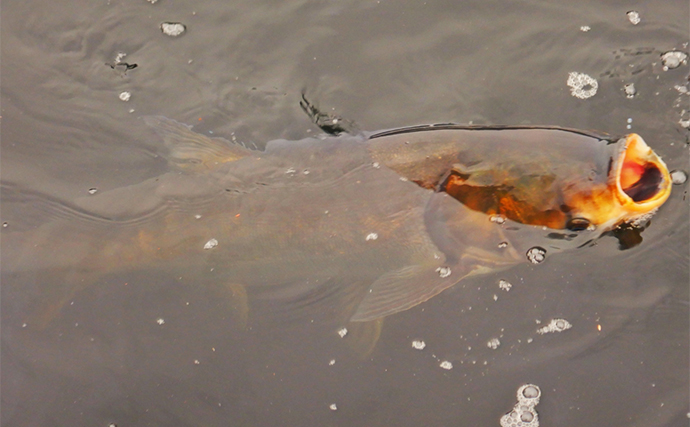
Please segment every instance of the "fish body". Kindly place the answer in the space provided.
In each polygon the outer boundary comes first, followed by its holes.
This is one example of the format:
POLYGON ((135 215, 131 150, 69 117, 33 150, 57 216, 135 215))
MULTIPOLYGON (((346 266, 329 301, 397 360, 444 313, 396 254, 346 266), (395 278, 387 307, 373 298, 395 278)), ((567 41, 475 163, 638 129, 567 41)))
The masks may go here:
POLYGON ((613 140, 582 132, 555 128, 516 127, 426 126, 355 136, 270 142, 262 152, 194 133, 186 126, 162 117, 147 117, 146 121, 164 140, 172 171, 141 183, 79 199, 68 205, 71 218, 39 226, 32 232, 31 245, 3 245, 3 258, 10 269, 30 268, 47 270, 74 269, 96 278, 106 274, 139 269, 159 269, 209 281, 269 290, 275 295, 288 298, 326 288, 352 287, 358 294, 351 321, 370 321, 413 307, 470 276, 525 262, 534 248, 538 257, 582 246, 614 227, 656 210, 670 194, 670 179, 666 167, 637 134, 613 140))

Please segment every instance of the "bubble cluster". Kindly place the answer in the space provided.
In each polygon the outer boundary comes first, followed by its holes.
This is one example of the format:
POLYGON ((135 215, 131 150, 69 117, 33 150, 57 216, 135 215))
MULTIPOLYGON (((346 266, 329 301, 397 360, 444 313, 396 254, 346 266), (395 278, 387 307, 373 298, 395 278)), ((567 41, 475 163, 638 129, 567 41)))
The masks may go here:
POLYGON ((538 405, 541 394, 539 387, 532 384, 525 384, 518 389, 517 394, 517 402, 512 411, 501 417, 500 422, 501 427, 539 427, 538 413, 535 408, 538 405))
POLYGON ((487 346, 492 349, 497 349, 500 345, 500 340, 497 338, 492 338, 487 342, 487 346))
POLYGON ((680 51, 669 51, 662 54, 661 58, 664 70, 674 69, 678 67, 687 63, 688 54, 680 51))
POLYGON ((538 264, 544 261, 546 256, 546 249, 539 247, 532 247, 527 251, 526 255, 529 262, 533 264, 538 264))
POLYGON ((340 337, 343 338, 347 335, 348 331, 347 328, 342 328, 337 332, 340 337))
POLYGON ((542 334, 550 333, 555 332, 561 332, 571 328, 573 326, 567 320, 560 318, 556 319, 553 319, 545 326, 537 330, 537 333, 542 334))
POLYGON ((186 27, 184 24, 175 22, 163 22, 160 26, 162 32, 166 35, 172 37, 177 37, 181 35, 186 31, 186 27))
POLYGON ((598 81, 585 73, 570 72, 568 77, 567 84, 571 89, 571 95, 581 99, 586 99, 595 95, 598 89, 598 81))
POLYGON ((656 208, 652 210, 643 214, 641 214, 633 218, 627 222, 630 226, 635 227, 641 227, 647 222, 651 219, 658 210, 658 208, 656 208))

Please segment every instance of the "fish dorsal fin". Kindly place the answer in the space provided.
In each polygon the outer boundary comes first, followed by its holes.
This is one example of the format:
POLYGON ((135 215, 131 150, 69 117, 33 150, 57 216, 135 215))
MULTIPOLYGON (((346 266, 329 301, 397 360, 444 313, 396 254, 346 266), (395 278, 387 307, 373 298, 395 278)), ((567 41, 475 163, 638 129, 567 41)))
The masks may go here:
POLYGON ((206 136, 192 131, 191 127, 162 116, 147 116, 142 119, 146 124, 154 129, 157 134, 162 138, 169 150, 168 160, 175 165, 185 170, 201 171, 215 168, 221 164, 234 161, 247 156, 251 154, 251 150, 221 138, 210 138, 206 136))
POLYGON ((371 285, 363 300, 359 304, 355 313, 350 320, 358 322, 369 321, 390 315, 413 307, 429 299, 450 287, 472 272, 474 266, 468 265, 441 266, 437 265, 410 265, 383 275, 371 285))

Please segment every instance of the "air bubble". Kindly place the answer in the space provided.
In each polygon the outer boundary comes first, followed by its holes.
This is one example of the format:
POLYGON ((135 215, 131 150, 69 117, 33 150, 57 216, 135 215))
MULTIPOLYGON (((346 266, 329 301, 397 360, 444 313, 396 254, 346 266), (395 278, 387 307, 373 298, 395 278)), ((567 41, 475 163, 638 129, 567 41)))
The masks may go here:
POLYGON ((91 188, 88 190, 88 194, 93 195, 97 193, 98 189, 96 188, 91 188))
POLYGON ((677 185, 685 183, 687 180, 687 173, 681 170, 672 170, 670 174, 672 182, 672 183, 677 185))
POLYGON ((498 283, 500 289, 505 291, 508 292, 512 288, 512 284, 505 280, 501 279, 498 283))
POLYGON ((214 238, 213 238, 208 241, 205 244, 203 248, 206 250, 212 249, 216 247, 218 245, 218 241, 214 238))
POLYGON ((540 391, 538 387, 533 385, 527 385, 522 388, 521 395, 527 399, 531 399, 538 398, 540 394, 540 391))
POLYGON ((523 412, 522 411, 520 418, 521 421, 526 422, 530 422, 534 419, 534 415, 531 411, 527 410, 523 412))
POLYGON ((662 54, 661 58, 664 70, 674 69, 678 67, 687 63, 687 59, 688 55, 685 53, 680 51, 670 51, 662 54))
POLYGON ((337 332, 340 337, 343 338, 347 335, 348 331, 347 328, 342 328, 337 332))
POLYGON ((489 220, 494 223, 500 224, 504 224, 506 220, 506 218, 500 215, 490 215, 489 220))
POLYGON ((3 222, 2 225, 3 228, 7 228, 9 226, 8 222, 3 222))
POLYGON ((500 249, 505 248, 509 245, 508 244, 507 242, 502 242, 498 244, 498 248, 500 249))
POLYGON ((448 267, 440 267, 435 270, 439 273, 439 277, 444 278, 446 278, 450 276, 451 274, 451 269, 448 267))
POLYGON ((637 93, 634 83, 624 84, 624 91, 626 95, 627 98, 633 98, 637 93))
POLYGON ((444 360, 439 365, 442 369, 449 370, 451 370, 453 367, 452 363, 450 361, 444 360))
POLYGON ((540 247, 534 247, 530 249, 529 249, 526 254, 527 258, 530 262, 534 264, 538 264, 544 261, 545 260, 546 250, 540 247))
POLYGON ((641 22, 641 18, 640 17, 639 12, 635 11, 636 10, 631 10, 626 13, 627 16, 629 20, 633 25, 637 25, 641 22))
POLYGON ((186 27, 184 24, 176 22, 163 22, 160 26, 162 32, 166 35, 172 37, 177 37, 181 35, 186 31, 186 27))
POLYGON ((375 240, 378 239, 378 234, 376 233, 370 233, 365 237, 365 241, 375 240))

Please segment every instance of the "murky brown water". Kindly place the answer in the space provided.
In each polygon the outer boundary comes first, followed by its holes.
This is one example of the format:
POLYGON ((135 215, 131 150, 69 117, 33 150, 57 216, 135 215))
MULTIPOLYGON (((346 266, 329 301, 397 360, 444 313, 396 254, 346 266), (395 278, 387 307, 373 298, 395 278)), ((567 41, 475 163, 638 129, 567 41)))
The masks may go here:
MULTIPOLYGON (((360 330, 344 322, 339 310, 349 291, 345 288, 300 299, 251 294, 245 330, 237 294, 201 275, 143 268, 125 273, 116 271, 76 288, 69 284, 84 278, 69 267, 51 275, 39 266, 69 258, 49 250, 36 251, 35 267, 2 270, 2 426, 70 425, 115 426, 164 425, 499 426, 500 418, 514 407, 516 390, 525 383, 538 384, 542 394, 537 409, 541 425, 686 426, 688 421, 689 271, 687 183, 675 185, 670 199, 651 220, 640 245, 622 252, 611 235, 598 240, 596 245, 465 282, 412 309, 386 318, 378 343, 367 357, 356 344, 360 330), (561 317, 573 326, 564 332, 540 334, 536 330, 561 317), (500 279, 511 283, 510 292, 499 288, 500 279), (413 348, 412 341, 424 341, 423 350, 413 348), (487 345, 497 337, 498 348, 487 345)), ((639 132, 671 168, 688 172, 688 65, 664 71, 660 55, 670 50, 688 51, 688 2, 604 5, 600 3, 320 1, 258 2, 115 1, 105 2, 2 3, 2 203, 0 214, 3 259, 17 248, 6 246, 44 223, 78 224, 86 213, 74 208, 76 199, 141 182, 169 171, 161 142, 139 117, 160 114, 195 126, 195 130, 262 148, 273 139, 297 140, 320 134, 298 106, 302 90, 323 109, 354 121, 359 128, 373 131, 423 123, 538 124, 597 130, 614 134, 639 132), (585 73, 598 81, 596 96, 579 100, 567 85, 570 72, 585 73), (186 24, 185 34, 174 39, 160 32, 162 22, 186 24), (639 11, 640 23, 634 26, 626 12, 639 11), (632 82, 637 94, 628 99, 624 87, 632 82)), ((79 245, 79 235, 56 229, 57 245, 79 245)), ((120 209, 138 211, 147 201, 134 200, 120 209)))

